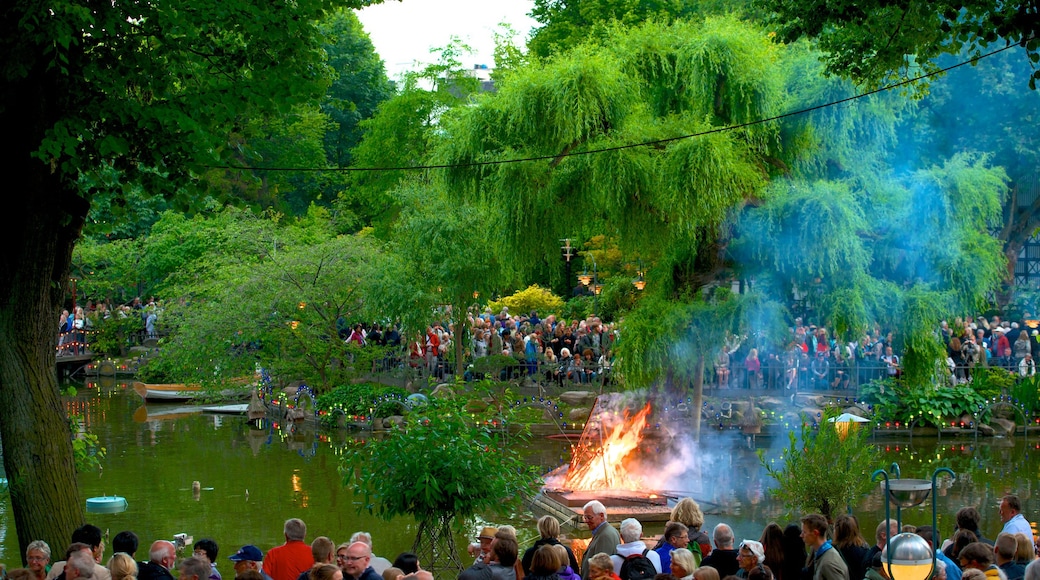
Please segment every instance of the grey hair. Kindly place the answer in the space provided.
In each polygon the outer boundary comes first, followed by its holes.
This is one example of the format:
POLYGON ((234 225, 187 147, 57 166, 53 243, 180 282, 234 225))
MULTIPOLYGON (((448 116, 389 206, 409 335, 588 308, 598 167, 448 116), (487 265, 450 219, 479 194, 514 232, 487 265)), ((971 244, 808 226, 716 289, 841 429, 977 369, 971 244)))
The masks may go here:
POLYGON ((727 524, 721 523, 716 525, 713 531, 713 538, 717 548, 731 548, 734 541, 734 535, 732 529, 727 524))
POLYGON ((1040 580, 1040 559, 1035 559, 1027 565, 1025 570, 1024 579, 1022 580, 1040 580))
POLYGON ((304 541, 306 534, 306 525, 300 518, 291 518, 284 523, 284 534, 287 539, 293 541, 304 541))
POLYGON ((42 552, 47 559, 51 559, 51 550, 49 546, 45 541, 41 540, 35 540, 28 545, 26 549, 26 556, 28 557, 28 552, 35 550, 42 552))
POLYGON ((369 545, 371 548, 372 544, 372 540, 371 536, 368 532, 360 531, 351 535, 349 543, 362 542, 369 545))
POLYGON ((95 562, 92 555, 84 550, 79 550, 70 555, 66 563, 66 568, 72 568, 78 571, 78 577, 88 578, 92 578, 95 570, 95 562))
POLYGON ((588 502, 584 505, 583 510, 590 510, 595 514, 604 515, 604 517, 607 513, 605 506, 601 502, 597 500, 593 500, 588 502))
POLYGON ((639 541, 642 535, 642 525, 636 518, 627 518, 621 522, 620 529, 620 535, 624 543, 629 543, 639 541))
POLYGON ((190 557, 181 562, 180 567, 180 578, 186 578, 193 575, 198 580, 207 580, 211 572, 211 566, 199 557, 190 557))

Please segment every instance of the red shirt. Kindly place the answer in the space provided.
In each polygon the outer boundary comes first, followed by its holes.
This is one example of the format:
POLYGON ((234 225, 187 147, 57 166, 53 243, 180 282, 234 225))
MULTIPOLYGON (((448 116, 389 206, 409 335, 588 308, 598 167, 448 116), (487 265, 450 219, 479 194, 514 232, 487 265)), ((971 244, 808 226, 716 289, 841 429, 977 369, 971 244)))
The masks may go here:
POLYGON ((263 559, 263 571, 269 575, 274 580, 297 580, 301 573, 309 570, 314 564, 311 547, 302 541, 288 541, 283 545, 270 549, 263 559))

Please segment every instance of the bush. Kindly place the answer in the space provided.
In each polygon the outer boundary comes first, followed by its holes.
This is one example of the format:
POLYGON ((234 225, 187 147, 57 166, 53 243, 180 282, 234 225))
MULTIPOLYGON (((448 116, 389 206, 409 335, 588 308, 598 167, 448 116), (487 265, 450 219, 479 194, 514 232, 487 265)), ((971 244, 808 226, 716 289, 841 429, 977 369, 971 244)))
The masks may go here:
POLYGON ((136 312, 126 317, 121 317, 117 315, 97 321, 90 342, 91 352, 112 356, 119 356, 124 355, 127 349, 136 344, 135 337, 145 330, 144 322, 136 312))
POLYGON ((498 301, 493 301, 488 304, 492 311, 497 313, 504 307, 508 307, 513 314, 528 313, 534 310, 543 318, 548 315, 558 313, 564 307, 564 301, 549 290, 536 285, 531 285, 527 289, 519 291, 498 301))
POLYGON ((398 402, 408 396, 408 392, 401 388, 386 386, 374 383, 363 383, 341 386, 336 388, 329 392, 319 396, 315 402, 316 409, 326 412, 321 415, 321 423, 326 426, 334 426, 338 420, 337 412, 334 416, 333 411, 341 411, 348 416, 358 415, 365 416, 384 417, 403 414, 403 406, 398 402))
MULTIPOLYGON (((986 403, 990 387, 984 384, 978 385, 974 382, 950 387, 945 386, 938 389, 928 387, 920 388, 909 388, 905 385, 889 379, 869 382, 860 389, 860 397, 863 401, 873 405, 875 422, 899 422, 909 424, 918 419, 922 423, 938 426, 956 419, 965 413, 975 416, 986 403)), ((978 383, 987 383, 982 377, 987 373, 977 373, 978 383)))

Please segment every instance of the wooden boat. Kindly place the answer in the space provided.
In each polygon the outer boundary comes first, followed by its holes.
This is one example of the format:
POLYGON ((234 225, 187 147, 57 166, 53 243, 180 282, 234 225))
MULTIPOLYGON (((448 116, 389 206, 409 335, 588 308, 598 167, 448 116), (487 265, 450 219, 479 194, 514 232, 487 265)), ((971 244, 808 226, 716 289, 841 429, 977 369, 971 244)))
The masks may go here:
POLYGON ((134 412, 133 421, 139 423, 144 423, 152 421, 161 421, 179 419, 196 415, 202 412, 202 408, 194 406, 158 405, 142 405, 134 412))
MULTIPOLYGON (((135 391, 146 401, 185 401, 208 395, 215 394, 212 390, 208 391, 197 385, 175 384, 150 384, 135 382, 133 386, 135 391)), ((251 385, 244 385, 233 388, 225 389, 218 392, 221 397, 229 399, 237 399, 248 397, 250 392, 254 390, 251 385)))

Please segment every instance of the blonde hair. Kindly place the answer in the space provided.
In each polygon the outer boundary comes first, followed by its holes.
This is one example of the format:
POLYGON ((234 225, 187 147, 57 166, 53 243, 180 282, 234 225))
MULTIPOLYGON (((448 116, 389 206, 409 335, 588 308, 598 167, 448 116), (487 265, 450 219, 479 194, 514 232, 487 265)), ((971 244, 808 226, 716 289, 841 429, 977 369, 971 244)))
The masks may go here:
POLYGON ((681 523, 687 526, 691 531, 698 531, 704 523, 704 516, 697 502, 690 498, 684 498, 675 505, 672 511, 669 520, 681 523))
POLYGON ((127 553, 119 552, 113 555, 108 562, 107 567, 111 573, 112 580, 136 580, 138 572, 138 567, 135 561, 127 553))
POLYGON ((697 567, 696 561, 691 551, 685 548, 680 548, 671 551, 671 560, 673 565, 681 567, 685 573, 684 575, 689 575, 696 571, 697 567))

